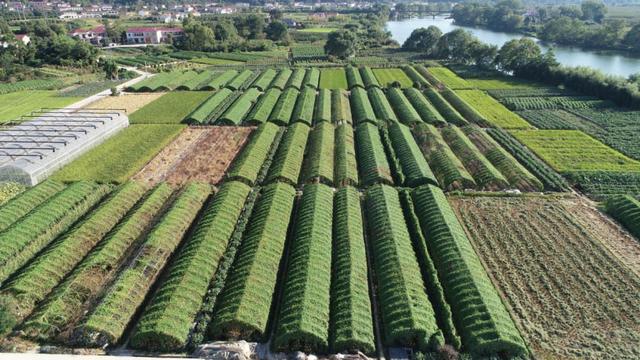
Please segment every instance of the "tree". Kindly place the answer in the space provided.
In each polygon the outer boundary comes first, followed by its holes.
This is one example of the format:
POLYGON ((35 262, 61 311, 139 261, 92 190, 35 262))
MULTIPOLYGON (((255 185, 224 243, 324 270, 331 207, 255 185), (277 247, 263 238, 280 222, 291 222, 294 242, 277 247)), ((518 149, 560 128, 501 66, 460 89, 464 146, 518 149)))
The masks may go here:
POLYGON ((496 64, 503 70, 516 73, 521 70, 541 60, 542 56, 540 47, 532 40, 528 38, 521 38, 508 41, 499 49, 496 59, 496 64))
POLYGON ((428 55, 431 55, 438 41, 442 35, 442 33, 438 27, 434 26, 430 26, 427 28, 419 28, 414 30, 409 37, 402 46, 402 48, 407 50, 414 51, 418 51, 423 52, 428 55))
POLYGON ((623 44, 627 46, 632 50, 636 51, 640 51, 640 24, 636 24, 628 31, 623 40, 623 44))
POLYGON ((589 20, 594 21, 600 23, 604 20, 607 10, 604 4, 597 0, 586 0, 581 4, 582 16, 582 20, 589 20))
POLYGON ((108 79, 116 79, 118 76, 118 67, 116 63, 111 59, 108 59, 108 58, 101 61, 101 65, 103 70, 104 70, 105 74, 108 79))
POLYGON ((327 41, 324 47, 325 52, 329 55, 335 56, 343 59, 350 57, 354 55, 356 51, 356 45, 357 39, 356 35, 352 32, 348 30, 337 30, 329 33, 327 41))
POLYGON ((184 28, 184 35, 182 41, 184 49, 189 50, 206 50, 214 48, 215 38, 213 30, 209 27, 194 21, 189 23, 184 28))
POLYGON ((247 16, 246 21, 248 32, 248 39, 258 39, 262 37, 264 33, 265 25, 265 21, 263 17, 255 14, 250 14, 252 15, 247 16))
POLYGON ((225 41, 229 41, 234 39, 239 36, 236 28, 233 23, 229 20, 223 18, 215 24, 214 28, 214 32, 216 40, 225 41))
POLYGON ((288 31, 287 26, 283 23, 279 21, 273 21, 266 27, 265 31, 267 38, 273 41, 284 41, 288 40, 288 31))
POLYGON ((283 14, 281 10, 276 8, 274 8, 269 11, 271 21, 280 20, 283 18, 283 14))
POLYGON ((436 53, 439 57, 450 59, 457 62, 463 63, 467 63, 473 60, 470 52, 472 43, 478 40, 469 32, 462 29, 456 29, 442 36, 439 40, 436 46, 436 53))

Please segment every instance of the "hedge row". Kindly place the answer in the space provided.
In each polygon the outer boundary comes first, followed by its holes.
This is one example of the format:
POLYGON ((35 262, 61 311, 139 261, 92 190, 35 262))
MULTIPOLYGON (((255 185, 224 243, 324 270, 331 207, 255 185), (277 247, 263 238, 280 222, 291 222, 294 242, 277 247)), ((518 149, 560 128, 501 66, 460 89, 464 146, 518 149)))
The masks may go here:
POLYGON ((122 337, 126 328, 144 301, 145 297, 160 274, 169 258, 178 246, 189 227, 194 220, 212 190, 208 184, 190 183, 184 188, 170 208, 148 235, 132 262, 118 277, 116 281, 112 284, 101 301, 86 318, 82 325, 75 329, 73 336, 73 343, 85 346, 103 346, 117 343, 122 337))
POLYGON ((493 191, 507 189, 509 185, 507 180, 502 174, 479 150, 458 127, 452 126, 441 129, 442 136, 448 144, 451 149, 461 161, 474 178, 476 184, 484 190, 493 191))
POLYGON ((463 344, 473 355, 485 355, 516 356, 526 354, 527 349, 507 310, 487 274, 443 192, 435 186, 427 185, 413 191, 413 201, 424 235, 428 242, 428 248, 443 286, 447 300, 452 307, 455 324, 462 336, 463 344))
POLYGON ((299 91, 294 88, 288 88, 283 91, 276 105, 270 115, 269 121, 281 126, 288 125, 291 120, 292 115, 299 95, 299 91))
POLYGON ((333 239, 333 273, 331 285, 331 337, 330 346, 333 352, 352 352, 357 350, 370 355, 375 349, 375 345, 372 314, 368 282, 367 258, 364 238, 362 212, 359 193, 355 188, 348 186, 342 188, 337 191, 334 198, 333 239))
MULTIPOLYGON (((133 182, 129 182, 116 191, 94 211, 89 214, 62 237, 53 243, 7 284, 0 293, 0 317, 5 319, 3 325, 13 327, 31 314, 38 303, 42 301, 62 280, 91 250, 117 224, 145 193, 145 188, 140 184, 133 182)), ((0 328, 0 333, 5 332, 0 328)))
POLYGON ((421 123, 422 119, 407 97, 403 93, 401 89, 397 88, 391 88, 387 90, 387 94, 389 101, 393 107, 397 114, 397 118, 404 124, 409 125, 416 123, 421 123))
POLYGON ((28 337, 39 339, 51 339, 75 325, 80 316, 94 303, 106 285, 111 282, 116 275, 120 265, 141 239, 143 234, 152 226, 153 222, 173 192, 168 185, 162 183, 153 190, 91 252, 53 293, 48 296, 48 300, 27 320, 22 329, 28 337))
POLYGON ((412 135, 410 128, 400 123, 394 123, 389 126, 389 134, 393 148, 402 168, 402 172, 404 176, 404 186, 413 187, 429 183, 437 186, 438 182, 434 175, 421 151, 412 135))
POLYGON ((35 255, 43 249, 60 234, 66 231, 104 197, 110 190, 109 186, 86 182, 76 182, 53 196, 9 227, 0 234, 0 282, 4 282, 9 276, 25 264, 35 255))
POLYGON ((292 115, 291 122, 302 122, 310 126, 313 126, 313 121, 316 98, 316 90, 310 87, 304 87, 300 92, 297 98, 296 104, 292 115))
POLYGON ((48 180, 29 189, 12 199, 1 207, 0 208, 0 232, 4 230, 40 205, 65 188, 65 184, 52 180, 48 180))
POLYGON ((395 188, 385 185, 375 185, 366 191, 367 226, 369 231, 378 296, 381 313, 385 345, 409 347, 424 351, 435 350, 445 342, 436 322, 435 313, 426 293, 418 262, 414 252, 403 214, 398 194, 395 188))
POLYGON ((261 96, 255 106, 247 116, 245 122, 250 125, 256 125, 266 123, 269 119, 270 116, 282 93, 282 91, 276 88, 270 88, 261 96))
POLYGON ((274 348, 279 351, 297 351, 326 353, 328 349, 329 331, 332 235, 333 189, 323 184, 309 184, 305 186, 296 217, 296 228, 288 256, 289 260, 284 285, 277 328, 273 342, 274 348))
POLYGON ((446 124, 446 120, 442 116, 431 103, 418 89, 414 88, 405 89, 405 94, 407 98, 415 110, 419 115, 422 121, 438 126, 442 126, 446 124))
POLYGON ((334 161, 335 129, 333 124, 327 122, 323 122, 316 126, 310 133, 305 167, 302 180, 304 183, 318 179, 332 186, 334 179, 334 161))
POLYGON ((264 162, 266 161, 270 151, 278 134, 281 130, 278 126, 272 123, 264 123, 255 130, 247 144, 235 160, 226 175, 227 179, 243 181, 251 186, 255 185, 257 181, 264 162))
POLYGON ((348 124, 337 125, 335 132, 335 155, 334 178, 334 182, 336 186, 350 185, 357 186, 359 182, 353 128, 348 124))
POLYGON ((215 311, 210 329, 210 336, 215 339, 227 338, 254 341, 265 341, 267 336, 267 325, 281 259, 283 253, 296 191, 292 186, 284 183, 276 183, 264 187, 250 219, 248 228, 240 247, 215 311))
POLYGON ((424 156, 427 160, 437 179, 439 184, 448 191, 470 189, 476 189, 476 183, 465 167, 445 142, 437 128, 430 124, 422 123, 416 125, 413 130, 415 138, 424 156))
POLYGON ((267 177, 267 182, 280 181, 285 181, 294 186, 297 185, 301 167, 303 163, 305 150, 310 130, 309 126, 303 123, 296 123, 288 127, 278 148, 274 160, 267 177))
POLYGON ((251 189, 247 184, 231 181, 223 184, 219 191, 205 209, 195 228, 195 232, 178 254, 169 270, 168 275, 144 312, 130 341, 131 347, 163 352, 176 351, 185 346, 194 320, 203 303, 208 287, 214 276, 232 235, 251 189))
POLYGON ((544 188, 543 184, 505 150, 480 128, 474 125, 470 125, 463 128, 463 131, 485 156, 505 177, 512 186, 524 191, 542 191, 544 188))
POLYGON ((352 113, 352 117, 357 125, 367 122, 374 124, 378 123, 375 113, 366 91, 358 87, 351 90, 350 101, 350 105, 352 113))
POLYGON ((387 99, 384 92, 378 87, 373 87, 367 91, 371 104, 376 115, 377 119, 381 119, 386 121, 390 121, 397 122, 398 120, 393 108, 387 99))
POLYGON ((377 183, 382 183, 393 184, 393 179, 391 171, 380 135, 378 128, 374 125, 369 123, 365 123, 356 127, 356 134, 357 160, 362 186, 368 186, 377 183))

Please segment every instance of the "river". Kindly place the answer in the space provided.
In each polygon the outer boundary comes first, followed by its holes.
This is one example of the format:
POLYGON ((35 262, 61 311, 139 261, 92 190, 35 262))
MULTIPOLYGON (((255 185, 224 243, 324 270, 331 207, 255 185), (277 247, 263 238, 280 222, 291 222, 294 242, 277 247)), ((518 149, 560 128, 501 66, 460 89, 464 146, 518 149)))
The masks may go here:
MULTIPOLYGON (((586 66, 600 70, 604 73, 626 77, 632 74, 640 72, 640 58, 618 53, 587 50, 573 47, 553 45, 557 61, 564 65, 571 66, 586 66)), ((453 25, 452 20, 442 17, 430 18, 418 18, 387 22, 387 29, 392 33, 392 38, 402 44, 409 36, 414 29, 434 25, 438 27, 444 33, 460 28, 470 31, 483 42, 499 46, 510 40, 519 38, 524 35, 500 32, 484 29, 453 25)), ((548 47, 538 40, 534 38, 545 52, 548 47)))

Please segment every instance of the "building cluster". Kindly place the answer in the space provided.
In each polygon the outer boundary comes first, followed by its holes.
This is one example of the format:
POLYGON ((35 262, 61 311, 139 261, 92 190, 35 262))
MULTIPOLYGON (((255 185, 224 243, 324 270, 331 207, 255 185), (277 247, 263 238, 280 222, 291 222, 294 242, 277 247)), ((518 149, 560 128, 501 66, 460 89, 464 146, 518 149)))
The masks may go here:
MULTIPOLYGON (((126 44, 157 44, 168 43, 173 39, 181 38, 184 34, 183 28, 171 27, 132 27, 125 30, 125 40, 126 44)), ((96 45, 102 45, 107 37, 106 27, 101 25, 91 29, 77 29, 69 33, 69 35, 90 43, 96 45)))

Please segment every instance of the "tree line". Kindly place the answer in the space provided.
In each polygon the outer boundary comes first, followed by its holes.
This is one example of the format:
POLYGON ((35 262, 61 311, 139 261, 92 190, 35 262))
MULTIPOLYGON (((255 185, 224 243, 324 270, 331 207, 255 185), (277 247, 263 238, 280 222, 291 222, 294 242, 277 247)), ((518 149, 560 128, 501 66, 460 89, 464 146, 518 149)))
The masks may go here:
POLYGON ((571 67, 561 66, 557 61, 552 49, 543 53, 541 49, 532 39, 524 38, 511 40, 499 48, 495 46, 482 43, 468 31, 457 29, 448 33, 444 34, 435 26, 415 29, 402 46, 404 50, 417 51, 430 58, 448 60, 455 63, 477 66, 484 69, 496 70, 522 78, 543 82, 555 86, 563 85, 582 93, 613 101, 619 105, 640 108, 640 73, 625 79, 621 77, 606 75, 599 71, 588 67, 571 67))
POLYGON ((580 46, 586 48, 626 50, 640 53, 640 24, 632 25, 621 19, 606 19, 607 7, 598 0, 586 0, 578 6, 572 5, 538 7, 533 10, 526 10, 520 0, 503 0, 492 6, 478 3, 458 4, 452 9, 452 17, 456 24, 468 26, 479 26, 499 31, 520 32, 534 35, 542 40, 567 45, 580 46))

